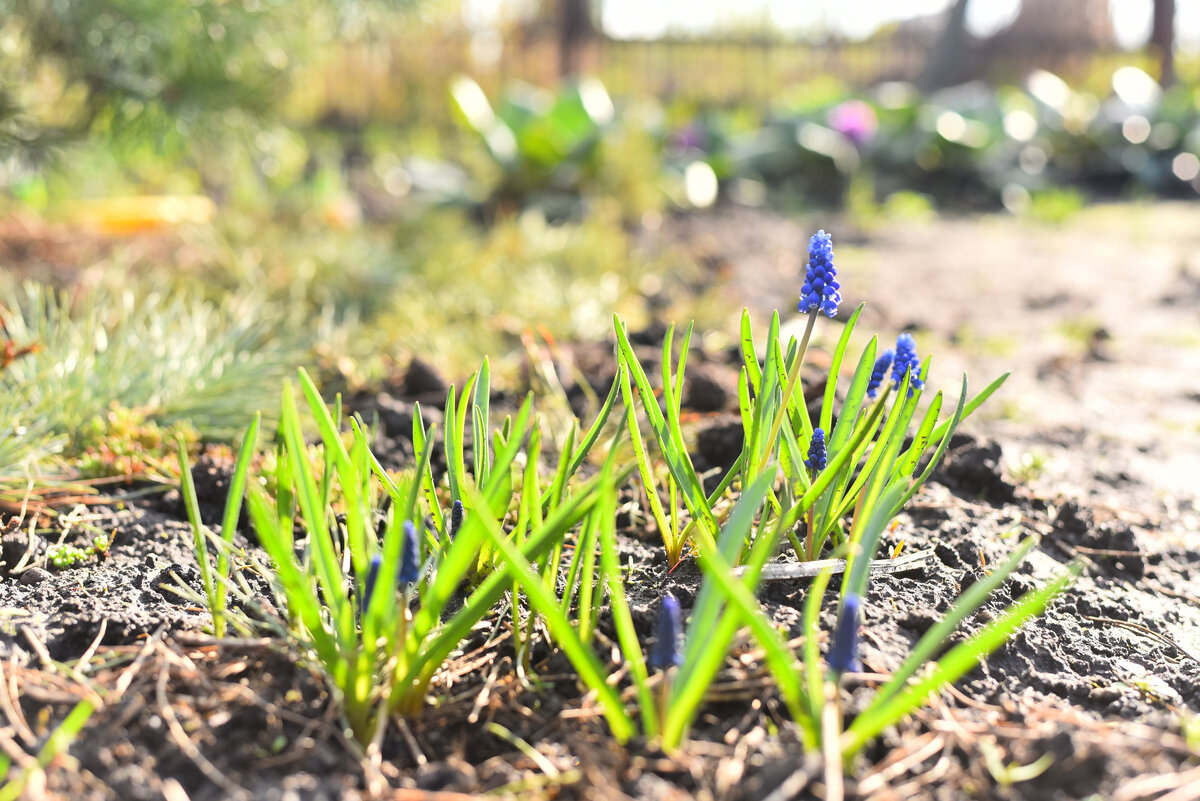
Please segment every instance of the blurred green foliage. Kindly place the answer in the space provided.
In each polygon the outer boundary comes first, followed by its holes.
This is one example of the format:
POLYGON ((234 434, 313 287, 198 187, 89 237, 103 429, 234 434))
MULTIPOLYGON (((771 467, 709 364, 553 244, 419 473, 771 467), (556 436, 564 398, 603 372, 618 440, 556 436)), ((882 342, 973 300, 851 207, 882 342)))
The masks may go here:
POLYGON ((1052 187, 1032 193, 1028 207, 1023 213, 1030 219, 1049 224, 1062 224, 1082 210, 1085 204, 1085 197, 1079 190, 1072 187, 1056 188, 1052 187))
MULTIPOLYGON (((569 202, 598 171, 600 143, 605 127, 614 117, 613 104, 603 86, 591 78, 569 84, 556 94, 527 85, 515 87, 494 111, 478 84, 466 76, 459 76, 451 85, 450 94, 459 116, 481 139, 498 169, 498 181, 490 192, 490 203, 501 206, 522 201, 531 193, 564 194, 569 202)), ((553 196, 541 200, 542 205, 554 204, 553 196)))
POLYGON ((520 84, 499 98, 495 111, 476 82, 460 76, 450 87, 454 107, 489 159, 483 162, 467 157, 423 164, 423 173, 437 180, 412 180, 410 191, 426 200, 486 209, 488 220, 497 208, 539 208, 555 217, 585 214, 588 199, 607 189, 597 178, 605 164, 614 165, 638 153, 609 148, 617 133, 642 144, 641 192, 627 181, 621 190, 644 198, 657 192, 659 203, 684 208, 709 206, 720 197, 739 203, 864 208, 900 193, 915 193, 942 207, 1003 208, 1053 222, 1071 214, 1086 197, 1144 193, 1192 197, 1200 191, 1200 88, 1183 84, 1166 91, 1137 67, 1122 66, 1110 74, 1107 95, 1073 89, 1051 72, 1032 72, 1020 86, 993 87, 977 81, 923 96, 910 84, 892 82, 858 94, 830 79, 818 79, 794 89, 765 112, 613 102, 594 80, 565 86, 557 95, 520 84))
POLYGON ((281 106, 297 63, 333 37, 348 37, 369 27, 371 18, 403 11, 412 3, 375 0, 192 0, 185 2, 150 0, 107 0, 101 3, 76 0, 0 0, 0 158, 17 156, 27 163, 42 163, 55 145, 92 133, 116 143, 151 143, 161 153, 185 160, 198 142, 226 139, 270 118, 281 106))

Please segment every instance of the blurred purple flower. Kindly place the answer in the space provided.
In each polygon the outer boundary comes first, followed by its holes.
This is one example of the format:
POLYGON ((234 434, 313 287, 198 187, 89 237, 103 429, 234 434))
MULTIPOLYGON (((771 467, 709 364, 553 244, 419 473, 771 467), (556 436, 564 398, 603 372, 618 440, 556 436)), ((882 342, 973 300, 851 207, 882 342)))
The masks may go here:
POLYGON ((707 147, 708 137, 703 125, 697 122, 693 122, 678 130, 672 137, 674 146, 681 152, 692 150, 704 151, 707 147))
POLYGON ((857 145, 862 145, 868 142, 874 135, 878 126, 878 120, 874 110, 870 105, 860 100, 851 99, 843 102, 830 110, 827 117, 827 122, 831 128, 845 136, 857 145))

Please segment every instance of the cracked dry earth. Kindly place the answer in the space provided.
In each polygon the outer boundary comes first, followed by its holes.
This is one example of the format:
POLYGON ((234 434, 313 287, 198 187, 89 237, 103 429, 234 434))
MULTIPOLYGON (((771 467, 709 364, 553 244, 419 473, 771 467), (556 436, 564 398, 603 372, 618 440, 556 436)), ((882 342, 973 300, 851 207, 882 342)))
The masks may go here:
MULTIPOLYGON (((1007 386, 957 434, 944 464, 888 534, 889 544, 934 549, 937 558, 921 571, 873 578, 865 608, 863 661, 867 672, 888 673, 968 585, 1007 555, 1023 535, 1041 535, 1039 548, 956 636, 977 631, 1014 599, 1080 559, 1084 572, 1046 611, 949 692, 870 747, 846 784, 849 797, 868 799, 1180 799, 1200 797, 1200 755, 1191 721, 1200 709, 1200 395, 1200 229, 1189 204, 1093 208, 1058 229, 990 217, 858 230, 738 208, 669 220, 648 246, 684 248, 702 263, 719 265, 713 288, 733 308, 748 304, 761 331, 779 286, 792 286, 802 245, 817 225, 833 232, 848 307, 867 297, 859 336, 914 331, 921 353, 935 353, 932 385, 956 388, 963 369, 977 389, 1001 371, 1013 371, 1007 386)), ((5 672, 5 720, 36 743, 91 688, 105 703, 37 791, 77 798, 163 799, 388 797, 454 801, 483 792, 525 798, 826 798, 819 761, 805 755, 748 642, 733 653, 683 753, 669 760, 639 741, 617 748, 560 656, 536 653, 540 687, 513 679, 510 646, 480 635, 456 665, 452 692, 384 741, 376 770, 366 769, 339 734, 335 710, 315 673, 265 636, 215 643, 200 634, 206 615, 163 578, 197 583, 188 530, 176 498, 166 495, 75 521, 115 534, 108 560, 65 572, 0 577, 0 652, 5 672), (498 723, 536 749, 536 759, 492 733, 486 723, 498 723), (49 668, 50 659, 75 665, 75 671, 49 668)), ((705 337, 688 399, 698 423, 698 458, 716 466, 729 458, 733 368, 719 331, 705 337)), ((630 592, 637 626, 649 633, 660 593, 668 588, 690 608, 701 577, 688 563, 668 573, 661 547, 633 514, 622 529, 622 558, 633 566, 630 592)), ((797 637, 806 583, 795 579, 765 584, 760 597, 779 625, 797 637)), ((226 468, 207 461, 196 472, 216 517, 226 468)), ((362 402, 401 420, 413 399, 397 391, 362 402)), ((381 439, 382 457, 401 465, 412 446, 400 436, 381 439)), ((29 538, 11 531, 3 538, 5 562, 25 552, 29 538)), ((851 711, 872 689, 870 677, 849 684, 851 711)), ((592 353, 606 345, 576 347, 581 371, 593 379, 592 353)), ((829 597, 823 615, 827 631, 836 609, 829 597)), ((240 530, 238 540, 253 550, 252 531, 240 530)))

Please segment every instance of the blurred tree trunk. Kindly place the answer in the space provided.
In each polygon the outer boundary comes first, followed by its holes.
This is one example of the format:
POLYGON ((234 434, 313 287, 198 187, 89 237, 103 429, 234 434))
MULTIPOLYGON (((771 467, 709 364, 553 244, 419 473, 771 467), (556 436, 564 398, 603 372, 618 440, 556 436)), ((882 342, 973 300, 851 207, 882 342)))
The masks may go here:
POLYGON ((1175 42, 1174 29, 1176 6, 1175 0, 1154 0, 1153 11, 1153 23, 1150 41, 1151 46, 1160 59, 1160 82, 1162 86, 1169 87, 1175 82, 1174 47, 1175 42))
POLYGON ((559 0, 560 77, 565 78, 578 75, 582 70, 586 46, 593 33, 589 0, 559 0))
POLYGON ((919 88, 925 91, 929 91, 957 84, 970 79, 971 75, 970 61, 972 37, 966 29, 966 13, 969 0, 956 0, 949 13, 946 25, 935 44, 928 60, 916 82, 919 88))
MULTIPOLYGON (((1085 68, 1097 52, 1111 50, 1116 42, 1107 0, 1022 0, 1016 16, 1008 26, 985 39, 974 37, 966 28, 968 4, 973 0, 956 0, 946 16, 946 22, 918 79, 921 89, 932 90, 986 77, 998 68, 1004 72, 1025 72, 1037 68, 1069 72, 1085 68)), ((1156 11, 1159 4, 1174 6, 1174 0, 1156 0, 1156 11)))

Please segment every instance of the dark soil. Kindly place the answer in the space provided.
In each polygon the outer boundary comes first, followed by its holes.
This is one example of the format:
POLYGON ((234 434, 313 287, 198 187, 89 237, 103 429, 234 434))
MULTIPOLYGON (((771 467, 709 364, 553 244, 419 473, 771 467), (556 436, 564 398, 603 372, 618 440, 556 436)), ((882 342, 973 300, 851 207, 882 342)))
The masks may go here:
MULTIPOLYGON (((833 229, 848 305, 870 298, 859 328, 888 342, 902 329, 915 330, 922 353, 935 352, 933 384, 954 393, 964 367, 976 389, 1002 370, 1014 372, 1006 388, 956 435, 944 463, 887 535, 889 545, 934 549, 937 558, 921 572, 875 577, 864 607, 864 673, 889 673, 962 591, 1030 534, 1042 543, 956 637, 978 630, 1016 598, 1081 560, 1084 572, 1046 611, 960 683, 870 748, 847 783, 851 798, 1193 799, 1200 781, 1192 719, 1200 710, 1200 559, 1196 486, 1200 485, 1200 278, 1200 235, 1190 206, 1091 211, 1063 229, 1033 228, 1007 220, 967 220, 858 231, 833 229)), ((5 712, 8 735, 20 741, 25 720, 36 746, 79 698, 95 690, 105 701, 69 752, 34 791, 82 799, 354 798, 367 797, 458 799, 482 792, 526 798, 824 798, 820 759, 807 756, 747 642, 735 649, 682 755, 669 759, 638 742, 618 748, 558 655, 538 654, 539 687, 519 681, 505 640, 468 658, 448 698, 388 736, 374 766, 344 740, 325 687, 313 669, 270 636, 270 603, 252 608, 265 622, 262 636, 215 642, 201 634, 207 614, 175 586, 200 590, 190 533, 174 492, 119 507, 66 515, 31 539, 26 528, 6 530, 0 581, 0 644, 5 692, 20 702, 5 712), (65 525, 67 542, 82 542, 99 529, 113 534, 107 556, 61 572, 37 569, 65 525), (485 728, 495 721, 537 749, 536 761, 485 728)), ((791 304, 803 244, 814 226, 760 212, 726 211, 669 221, 651 245, 674 241, 704 263, 723 264, 716 291, 752 308, 759 331, 770 308, 791 304)), ((702 468, 728 463, 737 392, 727 347, 733 338, 718 331, 704 339, 686 395, 702 468)), ((634 566, 629 588, 636 624, 650 633, 661 593, 669 589, 689 609, 701 577, 690 561, 669 572, 662 549, 637 513, 623 517, 622 559, 634 566)), ((446 381, 425 364, 384 392, 350 403, 381 422, 380 459, 395 468, 411 457, 411 403, 419 398, 424 411, 446 381)), ((799 636, 806 581, 765 583, 761 601, 789 636, 799 636)), ((584 378, 604 393, 612 372, 604 344, 583 344, 572 350, 584 378)), ((220 515, 222 466, 202 462, 195 472, 213 524, 220 515)), ((871 687, 869 675, 849 682, 851 710, 871 687)), ((236 541, 255 553, 251 532, 241 526, 236 541)), ((841 326, 831 323, 818 338, 827 347, 841 326)), ((823 612, 827 632, 835 614, 832 593, 823 612)))

